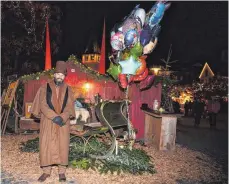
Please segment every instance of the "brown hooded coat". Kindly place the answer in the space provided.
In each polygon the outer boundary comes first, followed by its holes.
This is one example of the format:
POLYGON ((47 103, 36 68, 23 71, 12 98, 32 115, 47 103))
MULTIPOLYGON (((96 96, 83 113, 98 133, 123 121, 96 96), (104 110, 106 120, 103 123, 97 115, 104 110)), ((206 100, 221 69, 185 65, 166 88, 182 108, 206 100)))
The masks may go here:
POLYGON ((57 91, 54 81, 49 82, 52 93, 51 101, 55 111, 51 109, 47 103, 46 99, 47 91, 47 84, 41 86, 36 95, 33 104, 31 108, 31 113, 35 116, 40 118, 40 133, 39 138, 40 160, 40 166, 47 166, 55 164, 68 165, 69 144, 70 140, 70 122, 69 117, 75 117, 74 102, 73 94, 70 88, 64 83, 59 87, 57 91), (65 125, 61 127, 53 122, 52 119, 57 116, 61 116, 63 118, 65 125), (66 90, 68 87, 68 97, 66 105, 62 113, 61 112, 62 106, 64 101, 66 90))

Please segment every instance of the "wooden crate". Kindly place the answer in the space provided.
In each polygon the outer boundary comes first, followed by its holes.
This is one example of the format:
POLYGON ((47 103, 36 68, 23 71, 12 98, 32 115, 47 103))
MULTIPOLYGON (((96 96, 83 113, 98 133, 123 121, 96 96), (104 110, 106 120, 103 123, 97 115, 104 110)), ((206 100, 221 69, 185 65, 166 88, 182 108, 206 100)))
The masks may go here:
POLYGON ((23 117, 22 117, 19 122, 19 126, 20 130, 39 130, 40 123, 38 122, 40 121, 35 121, 34 119, 30 119, 23 117))
POLYGON ((155 146, 159 150, 174 150, 175 148, 176 131, 177 117, 174 115, 160 115, 153 113, 145 111, 145 125, 144 140, 145 144, 151 146, 155 146))

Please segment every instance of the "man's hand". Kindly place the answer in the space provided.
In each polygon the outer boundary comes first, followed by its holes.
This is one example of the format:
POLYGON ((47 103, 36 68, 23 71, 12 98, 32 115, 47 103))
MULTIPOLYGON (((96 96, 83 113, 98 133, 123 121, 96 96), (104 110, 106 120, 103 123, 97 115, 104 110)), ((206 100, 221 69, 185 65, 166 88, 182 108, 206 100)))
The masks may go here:
POLYGON ((60 116, 56 116, 52 121, 61 127, 65 125, 63 121, 63 118, 60 116))

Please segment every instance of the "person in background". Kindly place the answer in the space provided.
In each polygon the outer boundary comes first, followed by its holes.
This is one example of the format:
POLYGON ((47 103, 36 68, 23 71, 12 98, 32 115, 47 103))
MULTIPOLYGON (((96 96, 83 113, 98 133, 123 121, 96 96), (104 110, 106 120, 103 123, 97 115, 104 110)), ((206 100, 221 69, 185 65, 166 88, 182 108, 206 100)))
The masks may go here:
POLYGON ((186 116, 188 116, 189 108, 189 103, 187 99, 184 105, 185 112, 184 116, 188 117, 186 116))
POLYGON ((189 114, 193 115, 192 114, 192 106, 193 104, 191 100, 190 100, 188 104, 189 114))
POLYGON ((195 121, 195 122, 194 126, 197 127, 199 126, 202 114, 204 110, 204 106, 203 103, 200 102, 200 99, 196 98, 194 101, 193 106, 193 113, 195 121))
POLYGON ((172 101, 172 102, 174 113, 180 113, 180 106, 178 102, 176 101, 172 101))
POLYGON ((207 109, 209 117, 210 127, 212 128, 216 128, 216 117, 218 113, 220 110, 220 104, 217 99, 216 100, 213 96, 212 99, 213 100, 208 100, 207 109))
POLYGON ((203 106, 203 111, 202 118, 205 119, 206 119, 207 114, 206 113, 206 101, 203 97, 201 100, 201 102, 203 106))

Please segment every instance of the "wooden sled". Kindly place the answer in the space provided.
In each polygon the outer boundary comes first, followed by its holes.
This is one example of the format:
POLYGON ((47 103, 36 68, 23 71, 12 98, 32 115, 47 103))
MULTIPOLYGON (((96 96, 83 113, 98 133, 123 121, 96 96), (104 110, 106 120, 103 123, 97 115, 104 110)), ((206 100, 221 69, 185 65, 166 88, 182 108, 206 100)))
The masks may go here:
POLYGON ((83 131, 78 131, 73 128, 71 130, 71 134, 72 134, 83 139, 85 148, 88 144, 90 147, 89 140, 93 137, 97 137, 102 138, 102 140, 110 139, 110 147, 107 152, 102 155, 94 155, 90 154, 89 156, 93 158, 100 159, 105 159, 113 153, 118 144, 117 139, 118 136, 126 135, 127 133, 128 132, 124 131, 128 129, 128 125, 126 102, 124 101, 104 101, 96 105, 95 110, 96 115, 99 121, 86 124, 84 124, 83 131))

